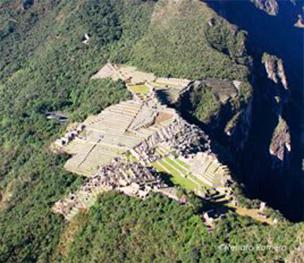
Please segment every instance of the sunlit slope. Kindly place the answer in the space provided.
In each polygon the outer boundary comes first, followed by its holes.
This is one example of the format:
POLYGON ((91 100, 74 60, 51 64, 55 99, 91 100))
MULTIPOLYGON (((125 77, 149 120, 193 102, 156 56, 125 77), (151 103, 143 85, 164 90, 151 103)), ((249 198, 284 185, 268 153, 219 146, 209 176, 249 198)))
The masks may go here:
MULTIPOLYGON (((236 79, 246 75, 246 67, 237 64, 230 56, 223 53, 214 48, 208 40, 208 34, 217 34, 216 32, 211 32, 208 27, 212 27, 213 19, 218 19, 216 14, 202 2, 194 0, 188 1, 184 0, 178 1, 161 0, 156 3, 151 19, 151 23, 149 28, 144 35, 136 44, 132 50, 132 63, 148 71, 151 71, 159 75, 191 78, 210 77, 236 79)), ((238 37, 241 43, 244 37, 235 33, 230 25, 226 21, 220 20, 221 26, 225 32, 223 34, 209 39, 213 42, 218 39, 223 42, 227 36, 235 34, 234 38, 238 37)), ((218 34, 221 34, 221 29, 218 34)))

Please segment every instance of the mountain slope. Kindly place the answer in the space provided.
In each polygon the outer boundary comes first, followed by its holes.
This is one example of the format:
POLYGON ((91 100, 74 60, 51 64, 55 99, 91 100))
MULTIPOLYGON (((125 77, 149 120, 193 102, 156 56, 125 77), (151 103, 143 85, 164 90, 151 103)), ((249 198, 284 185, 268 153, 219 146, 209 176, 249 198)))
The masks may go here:
POLYGON ((63 168, 65 157, 56 156, 49 151, 49 143, 67 127, 45 117, 46 111, 60 111, 67 115, 70 121, 80 120, 130 96, 122 82, 94 81, 89 78, 109 59, 115 62, 132 64, 164 76, 183 76, 189 78, 211 77, 248 80, 248 67, 231 48, 243 42, 243 35, 230 30, 231 25, 217 17, 227 30, 223 30, 223 35, 206 38, 206 29, 209 19, 215 14, 199 1, 180 1, 179 6, 174 7, 167 1, 116 0, 84 1, 0 1, 0 21, 5 21, 0 28, 0 50, 2 57, 0 61, 0 256, 0 262, 46 262, 63 260, 77 262, 93 261, 103 257, 110 261, 118 262, 125 258, 131 261, 143 254, 150 260, 177 259, 192 262, 221 259, 234 260, 241 257, 240 251, 224 252, 216 248, 224 242, 234 243, 245 236, 259 242, 259 233, 266 244, 288 244, 287 249, 276 254, 272 251, 257 252, 252 255, 244 255, 247 260, 258 259, 267 260, 284 258, 301 243, 301 237, 297 238, 303 229, 303 224, 295 225, 282 221, 278 227, 266 226, 235 215, 221 221, 219 228, 210 237, 201 221, 197 210, 187 206, 181 206, 160 196, 153 196, 143 203, 117 194, 104 195, 89 214, 81 215, 79 226, 70 238, 65 258, 58 252, 69 225, 60 217, 50 212, 53 203, 78 187, 84 179, 66 172, 63 168), (168 14, 160 15, 160 8, 163 4, 168 7, 168 14), (90 36, 88 44, 83 43, 86 33, 90 36), (114 244, 116 253, 107 251, 114 244), (145 244, 140 238, 148 235, 145 244), (129 238, 130 228, 134 234, 129 238), (125 247, 129 247, 131 251, 124 251, 125 247), (168 236, 162 235, 166 229, 168 236), (149 222, 143 222, 148 216, 149 222))
MULTIPOLYGON (((211 45, 213 44, 216 32, 210 29, 209 23, 213 23, 212 19, 218 22, 228 34, 232 35, 242 44, 244 36, 238 35, 233 30, 232 26, 216 17, 215 13, 204 4, 197 1, 173 1, 163 0, 158 2, 153 12, 150 26, 147 31, 132 49, 132 57, 131 62, 143 69, 154 72, 159 75, 180 77, 193 79, 211 77, 226 78, 233 79, 246 78, 247 68, 238 64, 228 55, 215 49, 211 45)), ((247 56, 244 51, 243 56, 247 56)))

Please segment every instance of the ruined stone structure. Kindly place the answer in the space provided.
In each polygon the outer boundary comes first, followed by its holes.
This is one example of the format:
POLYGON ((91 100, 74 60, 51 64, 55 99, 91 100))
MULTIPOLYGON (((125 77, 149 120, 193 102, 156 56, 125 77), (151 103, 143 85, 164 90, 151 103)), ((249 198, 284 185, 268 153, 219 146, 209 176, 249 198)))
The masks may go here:
POLYGON ((147 165, 157 160, 157 158, 160 158, 155 151, 155 148, 160 144, 171 149, 173 151, 178 155, 184 156, 185 158, 192 154, 196 152, 203 151, 210 152, 210 141, 207 135, 197 127, 195 125, 191 125, 178 116, 177 117, 172 124, 162 128, 150 136, 145 140, 131 150, 131 153, 145 164, 147 165))
POLYGON ((98 194, 110 190, 115 189, 131 196, 137 196, 143 198, 151 191, 155 191, 167 187, 152 169, 146 167, 137 162, 129 162, 121 158, 114 158, 114 160, 109 164, 100 168, 96 174, 92 177, 88 178, 78 191, 74 193, 70 193, 66 198, 55 203, 53 210, 54 212, 62 214, 66 219, 70 220, 79 210, 84 209, 93 204, 96 199, 98 194))
POLYGON ((227 166, 221 164, 215 156, 206 152, 199 152, 191 158, 188 158, 186 161, 190 166, 192 173, 201 180, 207 185, 211 187, 220 188, 220 190, 226 187, 230 183, 231 179, 229 170, 227 166))
MULTIPOLYGON (((96 116, 90 116, 82 123, 71 129, 61 138, 55 141, 53 146, 57 151, 69 153, 72 157, 66 162, 65 167, 68 171, 89 177, 79 191, 69 195, 63 200, 58 201, 53 208, 55 212, 63 214, 66 219, 70 220, 79 210, 87 208, 93 204, 99 193, 115 189, 129 195, 143 198, 151 191, 156 191, 178 200, 173 190, 169 190, 165 184, 161 181, 153 167, 154 163, 167 158, 163 164, 173 170, 182 177, 187 178, 199 186, 224 188, 230 179, 229 171, 227 167, 219 163, 216 157, 212 152, 210 139, 204 132, 196 126, 188 123, 173 109, 161 104, 155 95, 153 86, 150 82, 148 95, 144 97, 139 97, 108 107, 96 116)), ((102 72, 103 76, 124 76, 123 80, 130 80, 130 71, 116 69, 115 65, 107 64, 97 75, 102 72)), ((141 72, 134 78, 142 84, 143 78, 152 78, 151 74, 141 72)), ((186 84, 185 80, 172 79, 172 85, 186 84)), ((170 79, 160 79, 165 85, 170 86, 170 79)))

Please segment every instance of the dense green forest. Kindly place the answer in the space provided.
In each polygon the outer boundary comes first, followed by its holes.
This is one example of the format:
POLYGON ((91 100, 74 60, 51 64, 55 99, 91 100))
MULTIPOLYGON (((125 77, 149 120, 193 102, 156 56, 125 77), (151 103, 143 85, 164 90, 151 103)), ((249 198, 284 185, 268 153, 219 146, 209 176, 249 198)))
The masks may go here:
MULTIPOLYGON (((76 225, 63 256, 61 248, 66 232, 71 226, 60 217, 51 212, 52 204, 70 191, 79 187, 83 179, 67 172, 62 168, 67 157, 54 155, 49 149, 50 144, 67 126, 46 118, 46 111, 60 111, 65 113, 70 121, 81 120, 89 114, 94 114, 108 106, 131 97, 122 82, 90 80, 90 76, 109 60, 120 63, 130 63, 164 76, 186 77, 191 79, 203 77, 236 78, 247 79, 248 68, 229 53, 222 53, 218 46, 212 47, 205 39, 205 34, 213 34, 204 30, 211 11, 204 6, 198 8, 197 1, 185 1, 189 4, 184 21, 177 22, 175 10, 164 22, 154 11, 155 1, 126 0, 64 1, 51 0, 33 1, 1 0, 0 5, 0 213, 0 262, 56 262, 60 260, 70 262, 132 262, 145 261, 170 262, 174 261, 187 262, 226 262, 240 259, 241 252, 218 251, 217 246, 223 242, 262 242, 266 244, 286 244, 289 248, 275 255, 272 250, 245 255, 249 262, 283 258, 298 246, 303 226, 285 223, 274 227, 265 226, 247 219, 230 214, 223 220, 212 234, 208 234, 196 210, 187 206, 183 206, 158 195, 151 196, 145 202, 112 193, 100 197, 99 202, 87 213, 80 215, 71 225, 76 225), (90 36, 89 45, 83 44, 82 39, 87 32, 90 36)), ((160 1, 158 8, 164 7, 171 8, 166 1, 160 1)), ((181 7, 178 15, 183 16, 181 7)), ((238 40, 244 35, 237 35, 238 40)))
POLYGON ((300 230, 300 226, 292 226, 287 223, 278 226, 275 232, 270 234, 269 227, 261 225, 247 218, 238 217, 231 213, 226 214, 225 219, 221 220, 214 231, 210 233, 197 212, 198 207, 188 206, 183 206, 160 195, 153 195, 144 201, 113 193, 108 193, 101 197, 97 204, 87 213, 78 217, 78 229, 74 234, 74 239, 63 249, 57 251, 56 260, 64 262, 196 262, 240 262, 278 262, 288 254, 286 246, 294 250, 299 245, 300 239, 289 239, 292 233, 300 230), (222 249, 227 243, 232 247, 236 245, 243 246, 253 246, 257 244, 265 247, 272 243, 282 248, 265 250, 258 253, 252 253, 252 251, 230 251, 222 249))
MULTIPOLYGON (((152 21, 148 30, 144 36, 136 44, 133 49, 131 62, 146 70, 155 72, 159 75, 181 77, 194 79, 210 77, 233 79, 246 79, 248 71, 246 67, 234 61, 235 52, 231 50, 231 55, 219 52, 209 44, 216 39, 217 30, 209 30, 208 22, 212 17, 216 20, 219 18, 214 18, 215 14, 202 3, 198 1, 193 1, 190 5, 188 1, 181 1, 178 6, 172 1, 160 1, 153 14, 152 21), (212 40, 211 36, 214 36, 212 40)), ((225 34, 226 36, 235 40, 236 44, 240 46, 244 45, 244 35, 240 33, 236 37, 227 22, 222 21, 221 26, 226 29, 225 34)), ((241 50, 239 56, 246 57, 246 50, 241 50)), ((225 38, 216 42, 226 42, 225 38)))

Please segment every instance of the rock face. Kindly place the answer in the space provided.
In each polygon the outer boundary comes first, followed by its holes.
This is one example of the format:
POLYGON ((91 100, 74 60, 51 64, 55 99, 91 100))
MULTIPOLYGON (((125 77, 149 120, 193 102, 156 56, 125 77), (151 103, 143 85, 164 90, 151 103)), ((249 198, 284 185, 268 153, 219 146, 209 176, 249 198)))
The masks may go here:
POLYGON ((296 23, 295 24, 296 27, 300 28, 304 28, 304 19, 303 15, 298 15, 298 18, 296 23))
POLYGON ((275 0, 251 0, 255 5, 256 7, 264 11, 270 15, 277 15, 279 11, 279 6, 277 1, 275 0))
POLYGON ((267 73, 269 79, 276 83, 281 83, 285 89, 288 89, 288 84, 284 68, 283 61, 275 56, 264 53, 262 58, 262 62, 265 66, 265 69, 267 73))
POLYGON ((252 106, 252 89, 250 84, 245 81, 234 80, 234 81, 215 79, 205 79, 192 82, 188 86, 180 96, 176 106, 183 113, 187 112, 186 118, 190 115, 197 119, 211 130, 216 137, 222 144, 229 145, 230 148, 238 152, 242 150, 247 139, 251 124, 252 106), (239 99, 243 102, 238 103, 239 99))
POLYGON ((282 118, 283 117, 279 117, 279 121, 273 133, 271 143, 269 149, 270 154, 273 156, 273 168, 282 168, 288 161, 288 157, 289 153, 291 150, 291 140, 290 135, 289 128, 287 124, 282 118))

